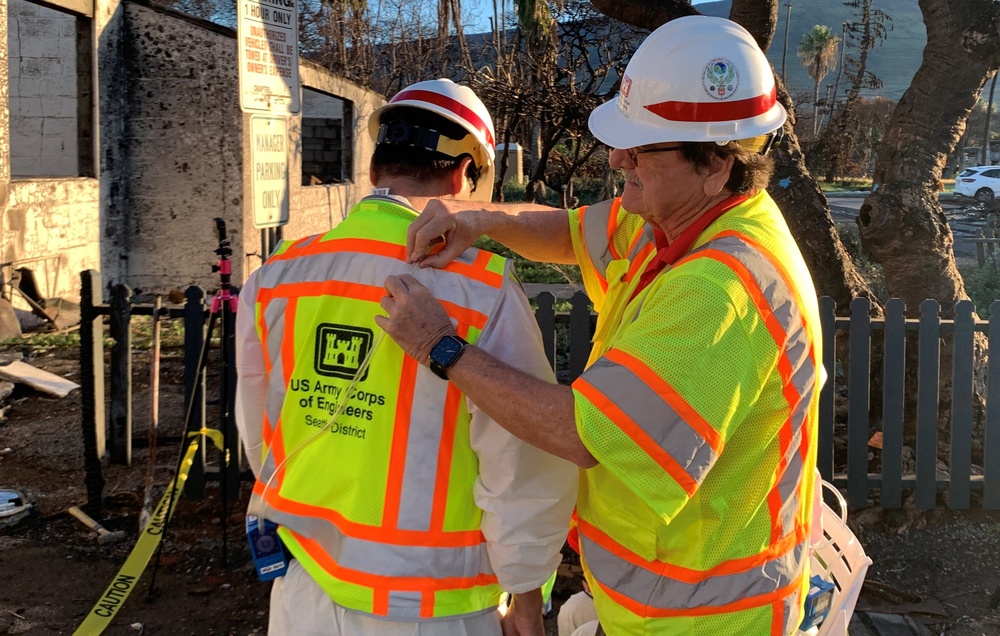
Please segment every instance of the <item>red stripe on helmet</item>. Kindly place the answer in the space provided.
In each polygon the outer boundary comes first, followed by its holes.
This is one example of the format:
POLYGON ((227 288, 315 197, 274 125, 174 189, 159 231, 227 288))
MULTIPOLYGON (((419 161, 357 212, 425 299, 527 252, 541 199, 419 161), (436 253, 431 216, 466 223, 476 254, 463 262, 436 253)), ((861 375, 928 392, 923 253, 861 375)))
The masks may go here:
POLYGON ((714 122, 746 119, 764 114, 770 110, 776 103, 776 90, 773 86, 769 92, 757 97, 729 102, 691 102, 667 101, 645 106, 647 110, 667 120, 683 122, 714 122))
POLYGON ((392 98, 391 103, 395 104, 402 101, 410 100, 427 102, 444 108, 463 118, 483 135, 488 145, 495 146, 493 136, 487 125, 474 111, 458 101, 436 92, 421 90, 404 90, 392 98))

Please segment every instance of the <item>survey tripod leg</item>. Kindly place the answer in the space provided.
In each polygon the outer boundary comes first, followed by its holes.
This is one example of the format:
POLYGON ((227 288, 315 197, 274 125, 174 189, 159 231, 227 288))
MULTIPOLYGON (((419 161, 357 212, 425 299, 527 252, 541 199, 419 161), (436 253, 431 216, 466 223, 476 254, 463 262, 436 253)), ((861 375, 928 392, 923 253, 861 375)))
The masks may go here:
MULTIPOLYGON (((221 369, 219 402, 220 426, 223 437, 223 449, 219 463, 222 510, 221 518, 222 532, 222 565, 227 564, 227 533, 228 501, 230 497, 238 499, 240 484, 240 461, 239 444, 234 415, 236 378, 235 365, 235 318, 238 300, 231 287, 231 251, 223 220, 217 217, 215 221, 218 232, 219 245, 215 252, 220 258, 212 270, 220 274, 220 288, 213 297, 210 309, 208 324, 198 358, 193 386, 186 409, 183 428, 184 434, 174 475, 180 474, 188 434, 200 430, 200 425, 192 425, 192 415, 196 401, 200 396, 199 388, 203 384, 214 327, 219 324, 221 369)), ((156 551, 149 590, 148 599, 154 597, 156 577, 162 549, 166 541, 171 518, 169 513, 163 524, 161 541, 156 551)), ((176 489, 172 489, 167 511, 173 508, 176 489)))

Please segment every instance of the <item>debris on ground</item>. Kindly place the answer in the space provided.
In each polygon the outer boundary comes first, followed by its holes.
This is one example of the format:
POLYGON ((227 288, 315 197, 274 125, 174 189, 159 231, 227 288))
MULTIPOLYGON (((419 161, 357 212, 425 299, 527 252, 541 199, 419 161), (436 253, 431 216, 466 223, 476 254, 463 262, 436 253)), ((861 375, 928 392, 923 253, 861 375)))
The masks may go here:
POLYGON ((24 521, 34 513, 34 508, 32 504, 28 502, 24 494, 19 491, 11 489, 0 488, 0 528, 8 528, 18 524, 24 521))
POLYGON ((21 337, 22 330, 16 313, 10 302, 3 298, 0 298, 0 340, 8 340, 21 337))
POLYGON ((16 383, 23 383, 39 391, 61 398, 69 394, 73 389, 80 388, 78 384, 54 374, 40 369, 22 361, 18 360, 0 367, 0 378, 16 383))

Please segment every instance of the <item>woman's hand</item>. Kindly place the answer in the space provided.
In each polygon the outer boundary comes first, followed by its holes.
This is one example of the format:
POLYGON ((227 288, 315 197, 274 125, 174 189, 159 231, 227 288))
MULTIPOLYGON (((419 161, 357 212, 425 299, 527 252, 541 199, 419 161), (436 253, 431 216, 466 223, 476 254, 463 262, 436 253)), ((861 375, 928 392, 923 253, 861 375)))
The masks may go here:
POLYGON ((483 210, 469 208, 472 202, 449 199, 432 199, 417 218, 409 226, 407 236, 407 251, 410 263, 419 263, 420 267, 429 267, 442 268, 452 261, 484 234, 486 229, 481 224, 483 210))

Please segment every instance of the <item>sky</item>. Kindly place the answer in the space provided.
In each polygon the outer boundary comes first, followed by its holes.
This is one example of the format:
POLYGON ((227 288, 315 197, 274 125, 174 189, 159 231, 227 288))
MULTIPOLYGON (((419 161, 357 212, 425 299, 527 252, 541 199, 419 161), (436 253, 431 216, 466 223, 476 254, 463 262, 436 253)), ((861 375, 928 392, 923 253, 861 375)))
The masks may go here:
MULTIPOLYGON (((467 32, 485 32, 490 30, 490 19, 493 15, 493 8, 494 0, 462 0, 461 5, 463 14, 469 24, 467 32)), ((509 14, 513 14, 513 0, 495 0, 499 9, 503 5, 509 14)), ((692 4, 696 5, 713 0, 693 0, 692 4)))

